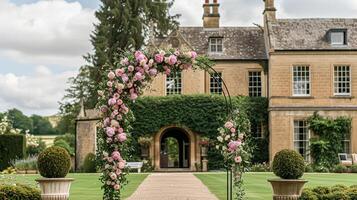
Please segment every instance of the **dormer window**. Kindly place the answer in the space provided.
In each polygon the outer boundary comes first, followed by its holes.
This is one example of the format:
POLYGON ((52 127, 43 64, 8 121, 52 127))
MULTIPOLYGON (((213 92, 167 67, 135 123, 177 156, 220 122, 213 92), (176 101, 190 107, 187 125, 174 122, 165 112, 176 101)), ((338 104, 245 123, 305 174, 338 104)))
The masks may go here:
POLYGON ((210 38, 209 41, 209 52, 212 53, 222 53, 223 49, 223 38, 219 37, 214 37, 216 38, 210 38))
POLYGON ((329 34, 330 38, 329 37, 331 45, 336 46, 347 45, 347 30, 343 29, 332 29, 329 34))

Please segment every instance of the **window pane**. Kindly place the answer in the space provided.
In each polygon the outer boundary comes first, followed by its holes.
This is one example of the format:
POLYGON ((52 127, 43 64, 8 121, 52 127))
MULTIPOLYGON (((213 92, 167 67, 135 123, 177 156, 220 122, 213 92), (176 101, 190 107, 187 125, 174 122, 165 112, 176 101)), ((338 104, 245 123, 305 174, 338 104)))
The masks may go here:
POLYGON ((249 96, 261 96, 262 94, 262 89, 261 76, 261 72, 257 71, 253 72, 249 72, 249 82, 248 84, 249 96))
POLYGON ((309 66, 294 66, 293 69, 293 95, 302 96, 306 96, 310 95, 310 79, 309 66))
POLYGON ((166 78, 166 94, 169 95, 177 94, 181 94, 182 83, 181 72, 175 72, 177 73, 172 73, 168 76, 166 78))
POLYGON ((213 94, 222 94, 222 79, 220 77, 223 75, 221 74, 223 73, 219 72, 217 73, 216 73, 210 76, 210 93, 213 94))
POLYGON ((350 67, 348 66, 334 66, 334 91, 335 95, 350 95, 351 86, 350 83, 350 67))
POLYGON ((345 40, 344 38, 345 34, 344 31, 340 31, 338 32, 333 32, 329 33, 331 34, 331 44, 336 45, 343 45, 345 40))
POLYGON ((294 146, 295 150, 301 154, 305 159, 307 161, 309 161, 309 143, 310 137, 307 121, 303 120, 295 120, 294 123, 294 146))

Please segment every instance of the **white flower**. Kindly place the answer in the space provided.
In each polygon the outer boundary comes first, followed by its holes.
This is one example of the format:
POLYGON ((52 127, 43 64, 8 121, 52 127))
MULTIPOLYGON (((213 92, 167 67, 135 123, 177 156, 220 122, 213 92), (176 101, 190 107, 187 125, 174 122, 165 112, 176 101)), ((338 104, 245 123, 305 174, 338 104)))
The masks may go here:
POLYGON ((227 135, 225 138, 226 142, 227 141, 230 139, 230 135, 227 135))
POLYGON ((222 136, 218 136, 217 139, 219 142, 223 142, 223 140, 222 136))
POLYGON ((216 145, 216 149, 219 150, 220 146, 218 145, 216 145))

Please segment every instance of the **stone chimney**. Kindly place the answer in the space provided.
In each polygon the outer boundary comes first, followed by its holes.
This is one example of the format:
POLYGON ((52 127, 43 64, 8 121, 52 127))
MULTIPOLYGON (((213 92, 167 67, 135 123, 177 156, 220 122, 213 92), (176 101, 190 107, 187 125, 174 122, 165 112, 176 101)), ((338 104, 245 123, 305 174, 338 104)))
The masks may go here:
POLYGON ((263 0, 265 3, 265 9, 263 13, 264 15, 265 20, 270 21, 275 21, 276 19, 276 9, 274 5, 274 0, 263 0))
POLYGON ((205 0, 205 2, 203 5, 204 12, 203 17, 203 27, 206 28, 219 28, 220 15, 219 12, 219 5, 218 0, 205 0))

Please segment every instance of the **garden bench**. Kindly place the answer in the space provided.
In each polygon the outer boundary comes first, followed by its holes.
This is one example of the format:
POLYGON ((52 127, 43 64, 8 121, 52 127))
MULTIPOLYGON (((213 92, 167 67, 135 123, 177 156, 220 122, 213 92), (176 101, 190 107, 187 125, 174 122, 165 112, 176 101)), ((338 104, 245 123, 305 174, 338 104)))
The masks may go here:
POLYGON ((141 174, 141 169, 143 166, 143 162, 127 162, 126 166, 127 164, 127 168, 128 167, 131 169, 137 169, 139 174, 140 172, 141 174))
POLYGON ((339 153, 338 156, 339 160, 341 165, 347 166, 351 166, 353 163, 351 158, 348 158, 348 154, 344 153, 339 153))

